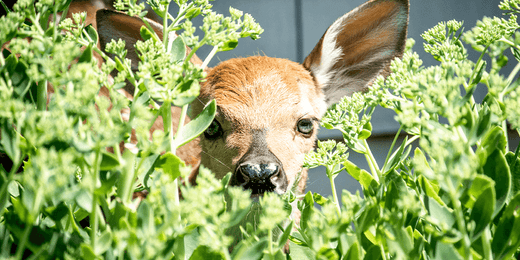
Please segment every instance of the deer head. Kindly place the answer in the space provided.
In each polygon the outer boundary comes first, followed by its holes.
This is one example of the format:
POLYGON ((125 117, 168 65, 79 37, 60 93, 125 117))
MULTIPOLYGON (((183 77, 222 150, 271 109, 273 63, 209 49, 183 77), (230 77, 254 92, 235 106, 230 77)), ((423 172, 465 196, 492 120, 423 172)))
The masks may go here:
MULTIPOLYGON (((192 105, 192 110, 197 115, 209 101, 215 99, 218 105, 217 114, 212 124, 200 138, 201 164, 211 169, 219 179, 232 171, 231 184, 251 190, 253 195, 260 195, 265 192, 285 193, 291 185, 297 185, 300 192, 304 192, 307 173, 302 167, 304 155, 314 148, 320 119, 330 105, 355 92, 365 90, 378 75, 385 73, 392 59, 401 55, 405 46, 409 5, 408 0, 371 0, 336 20, 327 30, 304 62, 300 64, 285 59, 257 56, 227 60, 209 70, 206 81, 201 88, 201 95, 192 105)), ((112 39, 122 38, 126 41, 130 58, 137 64, 133 43, 140 38, 139 30, 143 23, 138 19, 114 11, 102 10, 97 13, 97 24, 102 48, 112 39)), ((158 33, 162 31, 161 25, 154 23, 158 33)))

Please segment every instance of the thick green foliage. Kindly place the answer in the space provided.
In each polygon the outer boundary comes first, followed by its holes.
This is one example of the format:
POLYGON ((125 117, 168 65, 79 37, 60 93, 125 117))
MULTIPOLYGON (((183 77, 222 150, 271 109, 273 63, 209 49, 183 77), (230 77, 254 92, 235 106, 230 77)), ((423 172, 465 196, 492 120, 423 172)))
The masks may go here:
MULTIPOLYGON (((204 72, 191 64, 185 54, 185 44, 195 51, 206 43, 215 47, 204 61, 205 66, 216 52, 234 48, 241 37, 258 38, 262 30, 251 16, 230 7, 230 18, 214 13, 207 1, 175 1, 180 10, 177 18, 167 14, 169 1, 148 1, 153 10, 168 21, 162 40, 149 28, 143 27, 140 32, 145 41, 136 43, 142 61, 137 72, 132 71, 122 42, 111 42, 106 49, 116 55, 111 59, 97 48, 98 35, 91 26, 84 27, 84 15, 49 24, 49 18, 66 9, 69 2, 20 0, 8 14, 0 19, 0 44, 6 48, 0 55, 0 154, 13 163, 0 167, 0 258, 105 259, 513 259, 520 254, 520 161, 518 148, 509 147, 506 128, 520 129, 520 81, 515 80, 520 69, 520 36, 515 14, 520 12, 520 0, 504 0, 499 7, 511 14, 509 19, 485 18, 470 31, 463 33, 460 22, 452 21, 440 24, 423 34, 425 50, 439 61, 439 65, 425 68, 416 53, 410 52, 414 40, 409 40, 408 51, 390 65, 393 73, 385 79, 379 77, 368 91, 345 98, 328 112, 322 122, 325 127, 337 129, 343 133, 345 144, 332 141, 319 143, 317 151, 307 155, 305 167, 325 166, 333 191, 333 198, 325 198, 313 192, 296 196, 290 192, 282 198, 269 193, 253 204, 248 192, 228 186, 229 176, 217 181, 209 170, 201 168, 196 187, 178 181, 191 171, 175 153, 176 149, 199 135, 213 120, 217 104, 213 102, 196 118, 174 133, 167 119, 163 131, 156 131, 149 140, 149 128, 156 117, 171 118, 170 105, 181 106, 184 119, 187 106, 199 94, 199 82, 204 80, 204 72), (372 130, 370 118, 377 105, 396 111, 401 130, 408 135, 398 148, 394 141, 383 166, 378 166, 366 141, 372 130), (344 169, 362 184, 364 197, 344 190, 338 197, 333 180, 344 169), (366 156, 370 170, 363 170, 348 160, 348 149, 366 156), (506 50, 512 50, 518 64, 506 78, 499 71, 507 64, 506 50), (204 15, 203 38, 199 40, 189 19, 204 15), (130 101, 117 92, 127 81, 135 86, 134 100, 130 101), (462 40, 483 54, 476 63, 468 59, 462 40), (487 87, 489 93, 481 104, 474 102, 473 93, 477 87, 487 87), (299 227, 290 219, 292 204, 302 212, 299 227), (121 142, 129 148, 132 128, 138 140, 136 149, 119 150, 121 142), (133 191, 149 190, 149 196, 142 202, 132 199, 133 191), (105 63, 98 69, 94 51, 104 57, 105 63), (98 95, 102 85, 107 87, 111 99, 98 95), (168 42, 169 31, 177 31, 182 36, 168 42), (113 83, 107 80, 112 69, 119 71, 113 83), (54 87, 54 93, 47 98, 48 83, 54 87), (283 249, 288 239, 291 245, 289 255, 283 249), (491 63, 487 64, 482 57, 487 54, 491 63), (121 111, 130 115, 123 121, 121 111), (412 152, 413 142, 420 146, 412 152)), ((117 1, 116 8, 144 18, 144 6, 130 1, 117 1)))
POLYGON ((334 198, 325 202, 321 211, 312 207, 315 197, 309 192, 299 204, 303 213, 301 230, 290 239, 297 245, 296 250, 308 250, 312 258, 343 259, 516 259, 520 254, 520 210, 518 202, 520 198, 518 166, 519 148, 511 153, 507 137, 509 125, 518 132, 519 100, 518 85, 520 37, 515 14, 520 11, 518 1, 505 1, 499 6, 510 13, 510 19, 484 18, 476 27, 465 33, 461 32, 462 22, 452 21, 439 24, 422 35, 425 41, 423 48, 441 63, 431 67, 423 67, 418 55, 411 51, 414 41, 409 39, 408 49, 401 59, 396 59, 391 66, 392 74, 385 79, 379 77, 367 92, 345 98, 326 114, 322 122, 325 127, 342 131, 347 146, 354 151, 365 155, 371 172, 362 170, 340 155, 345 153, 344 145, 327 142, 319 143, 317 152, 309 154, 306 159, 306 167, 325 166, 332 184, 335 174, 344 169, 363 185, 364 199, 343 190, 341 207, 333 185, 334 198), (370 134, 370 117, 376 105, 395 111, 401 127, 383 166, 378 166, 365 140, 370 134), (499 72, 509 60, 503 53, 510 48, 518 63, 507 78, 499 72), (474 102, 473 93, 477 87, 487 87, 489 93, 481 104, 474 102), (463 40, 482 54, 476 63, 469 60, 463 40), (393 148, 403 129, 408 135, 397 149, 393 148), (411 154, 413 141, 420 146, 411 154), (489 54, 490 66, 482 58, 489 54), (337 212, 331 211, 329 204, 336 205, 337 212))

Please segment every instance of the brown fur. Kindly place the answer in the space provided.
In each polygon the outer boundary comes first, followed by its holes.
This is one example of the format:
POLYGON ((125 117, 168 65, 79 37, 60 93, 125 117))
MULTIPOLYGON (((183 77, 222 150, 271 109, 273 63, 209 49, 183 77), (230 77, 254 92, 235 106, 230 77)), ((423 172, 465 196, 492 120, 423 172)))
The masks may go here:
MULTIPOLYGON (((209 70, 207 80, 201 87, 201 94, 196 102, 191 105, 194 114, 198 114, 212 99, 216 100, 218 108, 215 120, 219 122, 222 128, 222 135, 209 139, 203 135, 198 139, 182 147, 177 151, 181 158, 197 166, 199 161, 214 172, 217 178, 221 178, 230 171, 236 176, 241 173, 236 171, 239 162, 249 153, 259 141, 252 138, 261 138, 262 152, 274 155, 275 159, 279 160, 287 179, 288 187, 296 183, 298 192, 304 192, 308 172, 301 167, 305 154, 314 148, 319 121, 329 105, 338 101, 342 97, 367 88, 378 75, 384 74, 392 59, 401 55, 405 45, 408 17, 408 0, 371 0, 340 18, 328 29, 313 50, 301 65, 288 60, 258 56, 228 60, 209 70), (309 119, 315 128, 311 134, 303 134, 298 129, 298 122, 302 119, 309 119), (301 171, 301 178, 297 184, 296 177, 301 171)), ((138 59, 133 50, 133 45, 140 37, 139 30, 143 23, 138 18, 132 17, 110 10, 102 10, 97 12, 96 20, 102 49, 110 39, 123 38, 127 43, 128 52, 135 68, 138 59)), ((161 24, 152 23, 155 31, 162 37, 161 24)), ((162 128, 162 120, 158 120, 150 132, 162 128)), ((293 212, 293 217, 299 222, 298 212, 293 212)), ((172 120, 177 120, 179 112, 175 112, 172 120)), ((198 58, 192 63, 202 64, 198 58)), ((179 121, 174 121, 174 132, 179 121)), ((190 180, 196 178, 196 170, 190 180)), ((286 190, 274 190, 279 193, 286 190)))

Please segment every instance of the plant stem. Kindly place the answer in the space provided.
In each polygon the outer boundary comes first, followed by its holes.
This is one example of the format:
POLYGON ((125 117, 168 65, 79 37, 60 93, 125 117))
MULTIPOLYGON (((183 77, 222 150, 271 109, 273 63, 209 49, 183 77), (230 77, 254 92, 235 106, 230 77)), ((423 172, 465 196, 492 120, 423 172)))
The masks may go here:
POLYGON ((201 67, 204 70, 209 63, 210 61, 218 51, 218 46, 214 46, 212 50, 205 59, 201 67))
POLYGON ((464 213, 463 213, 460 200, 457 197, 457 192, 452 182, 450 175, 447 175, 447 180, 446 180, 448 187, 448 192, 454 208, 454 211, 458 228, 463 237, 462 239, 462 243, 464 247, 464 256, 463 254, 464 259, 472 259, 470 250, 471 246, 471 241, 468 235, 466 228, 466 224, 464 218, 464 213))
POLYGON ((331 186, 331 190, 333 195, 333 200, 337 211, 338 217, 341 216, 341 210, 338 199, 334 181, 334 168, 336 167, 330 167, 328 166, 326 167, 327 175, 329 178, 331 186))
POLYGON ((395 136, 388 153, 384 163, 383 168, 384 169, 387 164, 393 150, 397 140, 399 136, 401 131, 402 131, 402 125, 401 125, 395 136))
MULTIPOLYGON (((194 5, 194 4, 192 1, 186 8, 182 8, 182 6, 180 6, 180 9, 178 15, 174 21, 173 19, 172 25, 173 27, 177 26, 180 21, 183 20, 180 18, 183 18, 186 11, 194 5)), ((169 15, 168 12, 167 15, 169 15)))
POLYGON ((168 16, 169 2, 167 2, 164 13, 163 18, 163 43, 166 50, 168 47, 168 16))
POLYGON ((37 87, 37 109, 41 111, 42 111, 46 110, 47 100, 47 81, 45 80, 38 82, 37 87))
POLYGON ((191 51, 186 58, 184 62, 185 62, 185 63, 190 61, 193 55, 195 55, 196 51, 202 46, 206 43, 207 39, 205 36, 191 51))
POLYGON ((268 232, 268 245, 269 255, 269 259, 270 259, 274 260, 273 253, 273 247, 272 243, 273 245, 272 238, 272 229, 269 229, 268 232))
POLYGON ((380 179, 382 179, 381 173, 379 169, 379 167, 370 149, 366 140, 367 139, 363 140, 366 150, 365 157, 370 168, 373 176, 375 179, 375 180, 379 182, 380 179))
POLYGON ((90 215, 91 235, 91 246, 93 250, 95 250, 97 241, 97 235, 98 225, 97 216, 98 218, 97 209, 97 197, 95 192, 98 180, 99 171, 100 155, 101 151, 97 150, 95 156, 94 164, 94 168, 92 172, 92 182, 91 186, 92 202, 92 207, 90 215))
POLYGON ((21 241, 17 248, 16 255, 15 259, 22 259, 22 256, 25 249, 25 245, 28 239, 28 237, 32 229, 32 225, 30 225, 26 223, 26 227, 25 227, 21 241))

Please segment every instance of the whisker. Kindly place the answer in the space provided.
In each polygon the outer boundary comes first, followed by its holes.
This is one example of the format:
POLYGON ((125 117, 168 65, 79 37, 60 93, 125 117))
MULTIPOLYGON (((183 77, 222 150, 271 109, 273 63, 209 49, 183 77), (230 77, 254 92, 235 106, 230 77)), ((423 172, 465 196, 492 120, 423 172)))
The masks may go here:
POLYGON ((232 171, 232 168, 227 165, 210 154, 204 151, 201 151, 210 157, 226 167, 231 171, 232 171))

